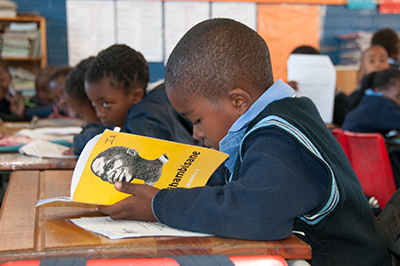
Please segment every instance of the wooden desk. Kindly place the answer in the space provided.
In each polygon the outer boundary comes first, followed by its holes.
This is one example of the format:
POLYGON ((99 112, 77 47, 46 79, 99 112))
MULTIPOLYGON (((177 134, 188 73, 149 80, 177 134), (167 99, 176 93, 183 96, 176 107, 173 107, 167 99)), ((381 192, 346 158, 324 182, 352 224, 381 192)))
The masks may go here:
POLYGON ((80 207, 33 207, 38 199, 48 198, 58 196, 68 196, 72 170, 49 170, 47 171, 14 171, 11 175, 5 198, 0 213, 0 263, 11 260, 36 259, 58 257, 119 258, 150 257, 164 257, 194 254, 216 254, 232 256, 237 255, 255 255, 272 254, 281 256, 287 259, 311 259, 311 248, 305 243, 293 235, 287 239, 280 241, 250 241, 217 237, 147 237, 112 240, 77 227, 67 220, 76 217, 100 215, 94 208, 80 207))
POLYGON ((42 158, 31 156, 24 155, 19 153, 0 153, 0 171, 26 170, 32 170, 67 169, 65 170, 74 169, 77 159, 75 158, 42 158))

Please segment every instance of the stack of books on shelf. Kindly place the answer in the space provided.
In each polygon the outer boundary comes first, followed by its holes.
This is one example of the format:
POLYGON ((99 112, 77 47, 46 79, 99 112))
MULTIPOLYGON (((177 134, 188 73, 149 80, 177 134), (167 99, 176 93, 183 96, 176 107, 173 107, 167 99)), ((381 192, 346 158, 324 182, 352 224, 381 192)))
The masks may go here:
POLYGON ((361 53, 370 46, 371 40, 373 33, 362 31, 350 33, 339 35, 338 38, 340 43, 340 47, 339 56, 340 60, 339 65, 359 65, 361 57, 361 53))
POLYGON ((16 17, 17 13, 17 5, 14 1, 4 0, 0 0, 0 17, 4 18, 15 17, 16 17))
POLYGON ((4 32, 1 36, 1 53, 2 57, 15 57, 24 58, 32 56, 32 57, 36 57, 40 56, 40 31, 36 22, 11 22, 4 32))
POLYGON ((10 72, 12 76, 12 85, 15 91, 19 93, 23 96, 25 100, 28 100, 36 94, 35 85, 35 83, 36 75, 22 68, 18 67, 10 67, 10 72))

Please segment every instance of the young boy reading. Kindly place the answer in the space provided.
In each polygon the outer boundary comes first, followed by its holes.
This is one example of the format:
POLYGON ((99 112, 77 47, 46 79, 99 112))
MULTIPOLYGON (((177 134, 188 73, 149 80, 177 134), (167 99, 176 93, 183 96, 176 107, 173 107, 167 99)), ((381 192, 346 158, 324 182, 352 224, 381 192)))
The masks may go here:
POLYGON ((312 265, 390 265, 390 256, 383 242, 379 239, 375 230, 373 216, 356 177, 343 151, 320 117, 319 113, 310 99, 303 97, 297 98, 292 88, 280 80, 274 83, 268 47, 263 39, 254 31, 241 23, 228 19, 211 19, 197 24, 183 36, 169 57, 166 68, 165 83, 167 94, 173 106, 181 113, 186 115, 194 124, 194 136, 203 138, 206 146, 218 149, 229 154, 224 175, 215 173, 207 186, 188 189, 161 189, 139 184, 115 182, 116 189, 133 195, 111 206, 98 206, 98 210, 116 219, 129 219, 155 221, 177 228, 214 234, 220 236, 253 240, 272 240, 283 239, 293 233, 312 246, 312 265))

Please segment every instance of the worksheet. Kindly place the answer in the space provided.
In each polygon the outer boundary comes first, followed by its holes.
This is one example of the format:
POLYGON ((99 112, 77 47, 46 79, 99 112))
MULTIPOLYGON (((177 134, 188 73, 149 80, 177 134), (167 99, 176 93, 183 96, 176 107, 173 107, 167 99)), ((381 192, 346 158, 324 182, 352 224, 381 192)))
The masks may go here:
POLYGON ((158 222, 146 222, 138 221, 118 220, 114 220, 109 217, 81 217, 83 218, 70 219, 74 224, 86 230, 99 234, 103 235, 111 239, 115 239, 135 237, 152 236, 168 236, 191 237, 197 237, 212 236, 209 234, 199 233, 176 229, 169 227, 168 226, 158 222))
POLYGON ((332 123, 333 119, 334 102, 336 82, 336 70, 329 56, 325 55, 293 54, 289 56, 287 63, 288 81, 297 81, 297 89, 296 93, 297 97, 305 96, 311 99, 316 106, 322 118, 325 123, 332 123))

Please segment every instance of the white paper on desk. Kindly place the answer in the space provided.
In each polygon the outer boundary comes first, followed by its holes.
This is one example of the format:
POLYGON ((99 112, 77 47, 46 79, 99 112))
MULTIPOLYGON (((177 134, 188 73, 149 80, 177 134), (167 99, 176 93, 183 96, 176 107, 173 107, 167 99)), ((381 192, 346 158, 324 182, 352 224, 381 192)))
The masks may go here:
POLYGON ((82 127, 42 127, 44 128, 28 129, 23 129, 17 132, 16 135, 24 136, 29 137, 33 139, 56 140, 64 140, 68 141, 72 143, 74 135, 78 134, 82 131, 82 127))
POLYGON ((116 239, 136 237, 153 236, 168 236, 191 237, 199 237, 212 236, 209 234, 199 233, 187 231, 171 228, 161 223, 155 222, 130 221, 124 220, 113 220, 109 217, 81 217, 83 218, 70 219, 71 222, 84 229, 95 233, 103 235, 111 239, 116 239))
POLYGON ((325 123, 332 123, 335 93, 336 79, 336 71, 330 58, 326 55, 315 55, 293 54, 288 57, 287 65, 288 81, 296 81, 298 89, 296 92, 297 97, 304 96, 309 97, 315 104, 322 118, 325 123))
POLYGON ((19 152, 27 155, 45 158, 75 158, 79 157, 75 155, 64 155, 63 152, 69 150, 69 147, 62 145, 56 144, 45 140, 37 139, 27 144, 26 144, 19 148, 19 152))

